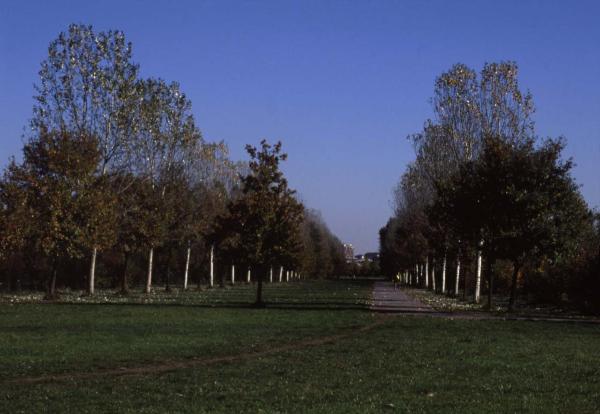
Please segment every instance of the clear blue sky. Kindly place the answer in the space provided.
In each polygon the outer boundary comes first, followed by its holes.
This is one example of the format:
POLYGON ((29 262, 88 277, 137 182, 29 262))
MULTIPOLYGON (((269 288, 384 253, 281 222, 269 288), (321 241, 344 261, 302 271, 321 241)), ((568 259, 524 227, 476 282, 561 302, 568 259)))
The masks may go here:
POLYGON ((575 175, 589 204, 600 206, 600 2, 596 1, 263 1, 93 1, 25 1, 1 0, 0 13, 0 166, 5 166, 9 156, 20 154, 22 132, 31 114, 33 88, 40 62, 46 57, 48 43, 71 23, 91 24, 98 30, 121 29, 134 46, 134 60, 141 65, 142 75, 179 81, 191 100, 198 124, 208 140, 224 139, 229 145, 234 158, 244 158, 243 148, 246 143, 258 143, 261 138, 281 139, 290 156, 285 171, 307 205, 320 210, 332 230, 344 241, 353 243, 357 252, 378 249, 377 232, 391 214, 392 188, 414 154, 405 136, 419 130, 431 113, 430 99, 435 77, 459 61, 479 70, 485 61, 516 60, 520 67, 520 85, 533 93, 537 109, 535 117, 540 136, 565 136, 568 140, 567 154, 576 160, 575 175))

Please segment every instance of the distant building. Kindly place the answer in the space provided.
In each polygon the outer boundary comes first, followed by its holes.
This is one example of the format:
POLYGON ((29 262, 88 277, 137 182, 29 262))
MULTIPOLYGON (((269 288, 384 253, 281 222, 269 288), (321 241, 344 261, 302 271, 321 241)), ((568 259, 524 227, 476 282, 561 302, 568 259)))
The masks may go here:
POLYGON ((367 261, 371 262, 378 261, 379 259, 379 253, 377 252, 369 252, 364 254, 364 260, 367 261))
POLYGON ((354 256, 354 262, 356 263, 360 263, 364 262, 365 258, 364 255, 359 254, 354 256))
POLYGON ((344 251, 344 255, 347 263, 349 263, 353 262, 354 256, 354 250, 352 244, 346 243, 344 245, 343 243, 344 251))

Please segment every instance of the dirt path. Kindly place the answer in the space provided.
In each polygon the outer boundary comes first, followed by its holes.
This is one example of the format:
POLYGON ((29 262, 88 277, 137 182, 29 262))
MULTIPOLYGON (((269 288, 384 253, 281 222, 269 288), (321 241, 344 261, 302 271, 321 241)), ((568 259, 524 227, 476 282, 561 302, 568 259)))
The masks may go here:
POLYGON ((222 363, 249 360, 285 352, 300 350, 305 348, 333 343, 371 330, 385 323, 390 319, 378 315, 372 323, 338 334, 319 337, 303 340, 289 344, 285 344, 254 352, 243 353, 207 358, 192 358, 181 360, 174 360, 134 367, 124 367, 86 372, 72 372, 32 377, 21 377, 0 382, 0 384, 7 384, 20 385, 59 381, 68 381, 94 379, 107 376, 118 376, 158 374, 181 369, 212 365, 222 363))
POLYGON ((429 305, 418 300, 410 296, 402 289, 394 289, 393 282, 387 281, 377 281, 374 286, 373 293, 373 303, 370 308, 373 312, 402 315, 429 316, 451 319, 472 320, 491 320, 514 321, 525 321, 546 322, 587 324, 600 325, 600 319, 581 319, 535 315, 512 315, 510 314, 502 315, 479 311, 446 312, 437 310, 429 305))

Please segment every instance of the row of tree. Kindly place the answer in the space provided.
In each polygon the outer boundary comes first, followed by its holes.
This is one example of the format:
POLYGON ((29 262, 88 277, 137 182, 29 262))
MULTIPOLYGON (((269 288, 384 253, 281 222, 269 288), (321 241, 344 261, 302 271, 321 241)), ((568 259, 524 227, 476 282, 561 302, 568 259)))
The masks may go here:
POLYGON ((103 285, 119 286, 126 293, 130 283, 144 283, 146 292, 151 290, 157 267, 168 290, 175 280, 187 288, 191 274, 196 274, 198 282, 213 284, 215 272, 223 275, 238 268, 252 269, 257 281, 273 267, 308 276, 329 276, 339 271, 341 244, 314 213, 306 212, 287 184, 278 164, 286 158, 279 143, 273 146, 263 141, 260 148, 247 147, 250 163, 231 162, 226 144, 205 142, 191 112, 191 103, 177 83, 168 83, 160 79, 140 79, 138 65, 132 62, 132 48, 120 31, 95 33, 90 26, 71 25, 66 33, 62 33, 49 46, 47 59, 42 62, 30 127, 25 139, 22 160, 9 162, 0 181, 0 269, 7 288, 46 286, 49 298, 55 296, 57 283, 78 288, 85 284, 89 295, 94 293, 98 273, 103 279, 103 285))
POLYGON ((416 159, 408 166, 395 190, 396 213, 380 231, 381 267, 392 278, 398 273, 406 283, 430 288, 440 293, 458 295, 462 286, 464 297, 472 293, 474 302, 479 302, 483 288, 487 290, 489 307, 495 291, 510 291, 509 308, 513 310, 520 287, 537 300, 563 300, 567 298, 589 307, 599 306, 600 219, 585 203, 571 174, 573 161, 563 159, 564 139, 541 140, 536 136, 532 116, 534 109, 531 95, 520 91, 517 79, 517 65, 512 62, 486 64, 480 74, 460 63, 436 79, 433 99, 434 119, 426 122, 423 131, 409 137, 415 147, 416 159))

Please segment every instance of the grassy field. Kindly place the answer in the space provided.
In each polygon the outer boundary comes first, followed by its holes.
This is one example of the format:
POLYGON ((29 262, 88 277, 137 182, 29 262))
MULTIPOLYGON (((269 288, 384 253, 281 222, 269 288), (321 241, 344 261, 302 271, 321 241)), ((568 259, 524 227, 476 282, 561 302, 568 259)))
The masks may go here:
POLYGON ((277 306, 263 310, 234 305, 243 297, 252 298, 251 287, 236 287, 237 300, 225 295, 231 290, 193 293, 184 301, 140 306, 135 303, 34 304, 0 305, 0 412, 145 412, 150 413, 257 412, 273 413, 456 412, 560 412, 589 413, 600 412, 600 330, 598 326, 533 322, 479 321, 372 315, 363 306, 369 295, 368 286, 349 281, 289 284, 270 287, 268 299, 277 306), (163 367, 173 362, 173 370, 117 376, 118 369, 163 367), (51 374, 65 376, 32 383, 24 381, 51 374), (232 359, 208 360, 227 355, 232 359), (328 341, 306 341, 326 337, 328 341))

